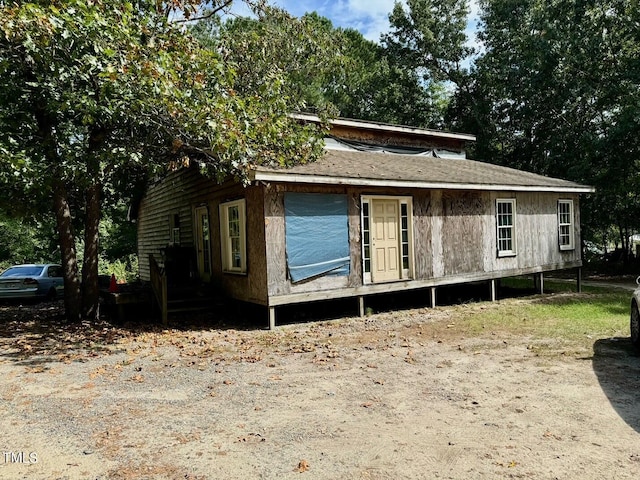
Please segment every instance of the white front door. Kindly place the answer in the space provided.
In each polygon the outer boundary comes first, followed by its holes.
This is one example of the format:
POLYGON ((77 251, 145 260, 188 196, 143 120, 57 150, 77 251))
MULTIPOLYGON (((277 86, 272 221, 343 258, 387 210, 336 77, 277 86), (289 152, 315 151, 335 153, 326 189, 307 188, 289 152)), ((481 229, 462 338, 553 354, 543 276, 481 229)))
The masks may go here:
POLYGON ((395 281, 402 278, 401 257, 400 221, 399 201, 394 199, 371 199, 371 206, 371 273, 373 282, 395 281))

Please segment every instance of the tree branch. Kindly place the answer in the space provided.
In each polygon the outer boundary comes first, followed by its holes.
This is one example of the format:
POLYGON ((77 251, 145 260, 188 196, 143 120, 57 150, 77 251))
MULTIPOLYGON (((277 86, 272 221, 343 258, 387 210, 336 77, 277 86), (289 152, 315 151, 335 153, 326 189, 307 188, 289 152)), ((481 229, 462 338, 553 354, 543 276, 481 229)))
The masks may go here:
POLYGON ((209 12, 198 17, 194 17, 184 18, 179 20, 175 20, 174 23, 186 23, 199 21, 208 19, 212 17, 221 11, 230 6, 233 2, 233 0, 227 0, 225 3, 215 8, 209 12))

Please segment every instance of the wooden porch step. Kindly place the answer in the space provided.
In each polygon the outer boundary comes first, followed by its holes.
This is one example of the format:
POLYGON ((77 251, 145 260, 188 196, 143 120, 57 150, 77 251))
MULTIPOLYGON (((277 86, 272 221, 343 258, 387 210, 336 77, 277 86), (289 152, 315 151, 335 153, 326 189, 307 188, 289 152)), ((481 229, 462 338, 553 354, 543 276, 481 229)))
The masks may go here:
POLYGON ((171 298, 167 301, 167 310, 169 314, 174 313, 197 312, 203 312, 212 310, 221 305, 217 298, 211 297, 195 296, 197 297, 189 296, 191 297, 171 298))

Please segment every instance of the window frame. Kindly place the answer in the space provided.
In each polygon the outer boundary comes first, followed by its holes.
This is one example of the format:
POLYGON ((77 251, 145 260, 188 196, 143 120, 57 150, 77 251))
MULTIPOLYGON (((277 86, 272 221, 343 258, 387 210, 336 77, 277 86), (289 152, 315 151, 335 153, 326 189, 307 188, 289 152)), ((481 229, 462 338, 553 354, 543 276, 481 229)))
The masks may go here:
POLYGON ((179 212, 177 213, 170 214, 169 219, 169 245, 173 245, 178 246, 180 245, 180 216, 179 212))
POLYGON ((558 244, 561 251, 568 251, 575 250, 575 240, 574 227, 575 223, 574 216, 574 208, 573 199, 559 199, 557 205, 558 238, 558 244), (568 205, 568 212, 561 212, 561 205, 568 205), (569 222, 563 222, 562 217, 564 215, 568 215, 569 222), (562 233, 563 227, 568 229, 567 233, 562 233), (567 238, 568 243, 563 243, 563 238, 567 238))
POLYGON ((220 223, 221 259, 222 271, 226 273, 242 274, 246 274, 247 270, 246 235, 246 200, 244 198, 236 200, 222 203, 219 205, 220 223), (238 235, 231 236, 229 211, 234 207, 238 207, 238 235), (234 265, 234 250, 233 241, 236 237, 239 241, 238 252, 240 259, 240 266, 234 265))
POLYGON ((516 221, 517 217, 516 208, 516 198, 498 198, 495 203, 496 233, 496 250, 498 258, 509 257, 517 256, 516 227, 516 221), (500 204, 510 205, 511 225, 501 225, 501 215, 505 215, 500 212, 500 204), (501 249, 501 241, 510 241, 510 249, 501 249), (511 233, 510 238, 500 236, 502 231, 510 231, 511 233))

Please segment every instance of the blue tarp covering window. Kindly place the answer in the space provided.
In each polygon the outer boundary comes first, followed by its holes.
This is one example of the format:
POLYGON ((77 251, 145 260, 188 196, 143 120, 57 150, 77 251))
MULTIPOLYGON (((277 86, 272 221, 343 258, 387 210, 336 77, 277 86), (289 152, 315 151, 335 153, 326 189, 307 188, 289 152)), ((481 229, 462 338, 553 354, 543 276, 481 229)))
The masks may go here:
POLYGON ((314 277, 328 274, 333 275, 348 275, 350 266, 347 202, 347 195, 325 194, 286 193, 284 198, 285 208, 286 248, 287 260, 290 277, 293 282, 297 282, 314 277))

